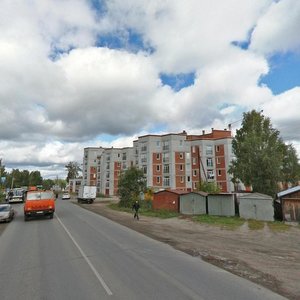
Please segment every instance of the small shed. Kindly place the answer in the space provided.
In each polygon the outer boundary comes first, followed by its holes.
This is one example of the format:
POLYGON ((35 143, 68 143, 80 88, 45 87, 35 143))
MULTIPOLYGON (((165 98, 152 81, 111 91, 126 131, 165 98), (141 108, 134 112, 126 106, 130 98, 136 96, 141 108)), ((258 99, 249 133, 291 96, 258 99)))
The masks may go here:
POLYGON ((207 193, 203 192, 199 191, 201 192, 191 192, 187 194, 184 194, 180 196, 180 213, 188 215, 195 215, 206 214, 207 212, 207 193))
POLYGON ((241 218, 247 219, 251 219, 265 221, 274 221, 274 212, 273 199, 271 196, 263 194, 257 193, 249 193, 238 197, 240 198, 239 199, 239 213, 241 218))
POLYGON ((296 186, 283 191, 282 191, 277 194, 278 199, 280 200, 282 212, 282 216, 284 221, 296 222, 300 222, 300 186, 296 186))
POLYGON ((180 196, 188 193, 187 191, 177 190, 163 190, 155 193, 154 192, 152 205, 153 209, 162 210, 162 209, 166 210, 179 212, 180 210, 180 196))
POLYGON ((208 194, 208 214, 210 215, 225 216, 235 216, 235 195, 231 193, 221 193, 217 194, 208 194))

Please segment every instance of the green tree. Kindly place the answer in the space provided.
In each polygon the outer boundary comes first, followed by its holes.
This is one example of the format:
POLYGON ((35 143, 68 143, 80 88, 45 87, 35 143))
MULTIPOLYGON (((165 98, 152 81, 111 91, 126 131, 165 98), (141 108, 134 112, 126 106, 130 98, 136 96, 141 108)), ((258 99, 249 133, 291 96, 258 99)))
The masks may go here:
POLYGON ((146 187, 145 179, 143 173, 143 171, 138 169, 134 167, 133 167, 120 174, 118 185, 118 193, 120 197, 120 199, 119 206, 124 207, 131 207, 132 203, 137 200, 139 200, 140 192, 145 191, 146 187))
POLYGON ((51 179, 43 179, 43 183, 42 184, 44 189, 49 190, 55 185, 55 181, 51 179))
POLYGON ((31 171, 29 174, 29 185, 31 186, 42 185, 43 181, 43 179, 41 175, 40 171, 31 171))
POLYGON ((261 112, 257 112, 254 110, 243 115, 243 120, 241 129, 237 130, 236 135, 232 142, 232 148, 235 158, 232 162, 229 171, 233 176, 233 181, 240 180, 247 186, 252 186, 253 191, 262 193, 274 196, 278 189, 278 183, 281 179, 282 175, 281 171, 284 157, 285 149, 284 144, 279 135, 279 131, 273 128, 269 118, 263 116, 261 112))
POLYGON ((203 181, 199 183, 197 188, 200 192, 201 191, 208 193, 220 193, 221 191, 221 190, 217 184, 215 183, 217 182, 211 182, 203 181))
POLYGON ((284 155, 282 167, 282 182, 286 184, 286 185, 290 184, 293 186, 297 185, 300 179, 300 168, 299 161, 296 150, 293 146, 294 145, 288 144, 290 145, 285 145, 284 150, 284 155))
POLYGON ((70 179, 73 179, 78 178, 79 174, 79 173, 81 170, 78 163, 77 162, 73 162, 71 161, 64 167, 66 168, 68 172, 66 180, 68 183, 70 179))

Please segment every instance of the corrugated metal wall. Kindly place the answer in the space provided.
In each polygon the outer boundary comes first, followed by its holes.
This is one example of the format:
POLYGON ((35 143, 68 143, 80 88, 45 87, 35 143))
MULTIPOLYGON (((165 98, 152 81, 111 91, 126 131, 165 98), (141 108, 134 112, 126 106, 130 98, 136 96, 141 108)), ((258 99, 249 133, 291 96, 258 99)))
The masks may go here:
POLYGON ((250 199, 244 196, 240 198, 240 202, 239 207, 240 217, 246 219, 252 219, 264 221, 274 221, 274 213, 273 200, 272 198, 267 200, 265 199, 256 199, 250 198, 250 199))
POLYGON ((180 197, 180 213, 188 215, 193 215, 206 214, 206 197, 203 196, 199 194, 193 193, 188 193, 190 194, 182 195, 180 197))
POLYGON ((214 194, 216 195, 211 194, 209 195, 208 196, 208 214, 210 215, 225 216, 233 216, 235 215, 234 196, 233 194, 214 194))

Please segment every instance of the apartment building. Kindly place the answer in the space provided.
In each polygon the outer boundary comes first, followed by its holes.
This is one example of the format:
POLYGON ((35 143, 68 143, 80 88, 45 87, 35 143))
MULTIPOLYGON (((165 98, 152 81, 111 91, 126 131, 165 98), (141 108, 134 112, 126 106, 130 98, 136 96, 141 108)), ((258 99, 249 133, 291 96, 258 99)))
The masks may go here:
POLYGON ((84 148, 84 153, 82 169, 83 179, 82 183, 83 185, 87 185, 96 186, 97 182, 97 174, 98 156, 102 156, 101 155, 104 150, 104 148, 100 147, 86 147, 88 148, 84 148))
POLYGON ((124 148, 105 148, 101 154, 97 158, 97 191, 102 194, 107 195, 116 195, 118 190, 118 180, 121 172, 124 171, 133 166, 133 147, 126 147, 124 148))
POLYGON ((80 178, 78 179, 70 179, 69 181, 69 185, 68 189, 70 193, 78 193, 79 189, 79 188, 82 184, 82 180, 84 180, 80 178))
POLYGON ((201 135, 188 135, 184 130, 182 133, 161 135, 148 135, 139 137, 134 143, 135 155, 135 165, 142 169, 147 179, 147 186, 151 187, 155 190, 165 189, 190 190, 196 190, 200 181, 216 182, 220 188, 222 192, 234 191, 231 178, 227 172, 229 164, 232 159, 231 143, 232 141, 231 132, 227 130, 216 130, 212 129, 211 133, 206 133, 203 131, 201 135))
POLYGON ((231 181, 232 177, 228 173, 229 165, 233 158, 232 149, 232 140, 231 131, 225 130, 214 130, 212 127, 212 131, 209 133, 202 132, 202 135, 191 135, 187 137, 188 141, 186 142, 190 145, 192 161, 191 171, 192 170, 191 178, 192 184, 192 189, 195 190, 200 180, 203 181, 216 182, 222 192, 229 192, 234 191, 234 187, 231 181))
POLYGON ((132 166, 142 169, 148 186, 153 188, 156 191, 164 189, 175 189, 185 191, 192 190, 196 190, 200 181, 216 182, 223 192, 229 192, 234 190, 231 178, 227 171, 231 160, 233 159, 231 147, 232 140, 231 131, 227 130, 216 130, 212 129, 210 133, 203 131, 201 135, 189 135, 184 131, 180 133, 172 133, 161 135, 147 135, 138 137, 133 143, 133 147, 117 148, 85 148, 84 157, 83 170, 84 184, 97 185, 97 192, 107 195, 117 195, 118 180, 120 173, 132 166))

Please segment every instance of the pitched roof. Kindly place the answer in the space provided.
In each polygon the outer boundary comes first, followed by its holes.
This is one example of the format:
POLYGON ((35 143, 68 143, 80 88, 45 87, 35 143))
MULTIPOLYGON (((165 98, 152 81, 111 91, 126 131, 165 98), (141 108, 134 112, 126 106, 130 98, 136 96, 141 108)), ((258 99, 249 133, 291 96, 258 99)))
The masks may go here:
POLYGON ((300 191, 300 186, 296 186, 291 188, 290 188, 286 190, 282 191, 278 193, 277 192, 277 197, 279 198, 292 193, 300 191))

